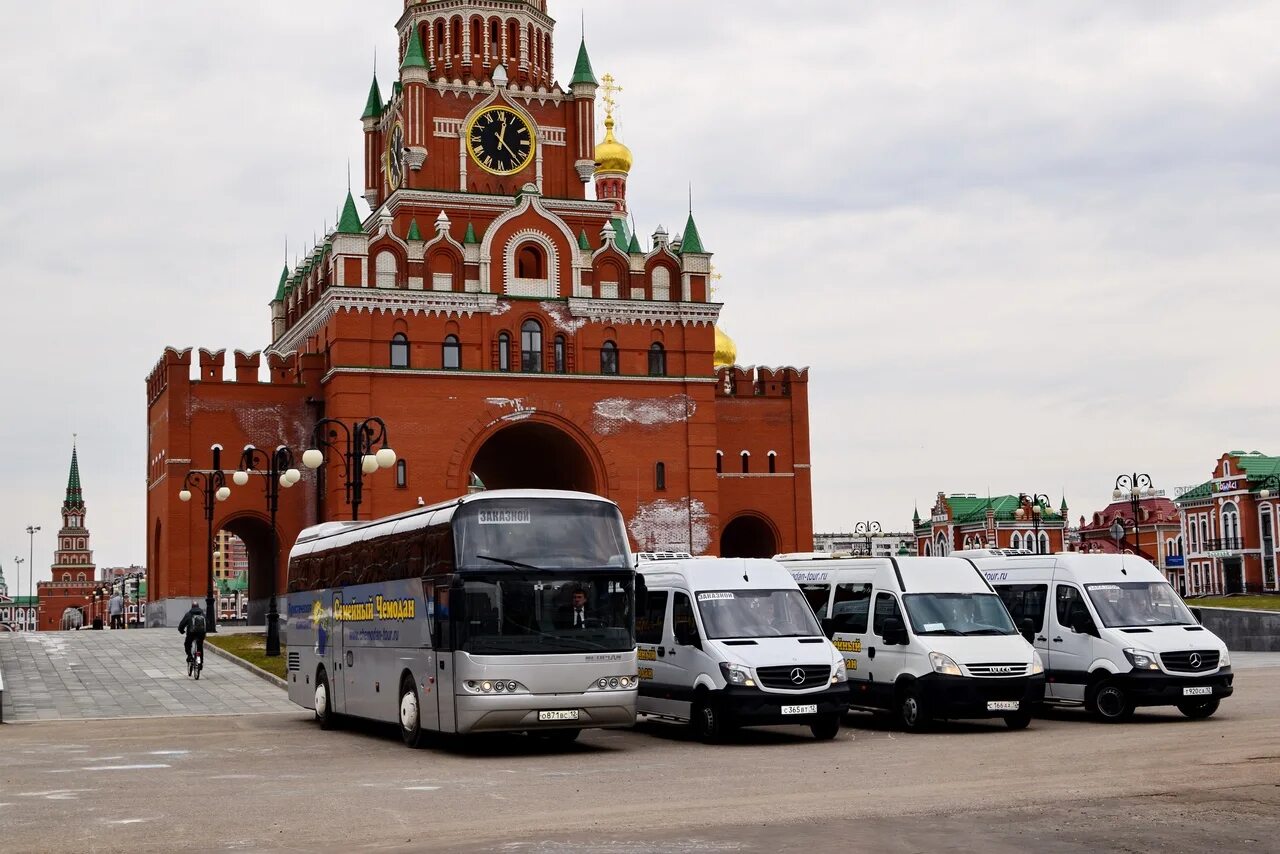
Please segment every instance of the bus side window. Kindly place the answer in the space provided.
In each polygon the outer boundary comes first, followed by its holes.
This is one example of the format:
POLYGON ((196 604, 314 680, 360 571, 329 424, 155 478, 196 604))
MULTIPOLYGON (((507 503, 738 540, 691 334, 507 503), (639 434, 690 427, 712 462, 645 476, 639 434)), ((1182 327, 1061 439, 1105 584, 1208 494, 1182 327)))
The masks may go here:
POLYGON ((334 552, 330 551, 324 556, 322 573, 320 578, 316 580, 315 585, 316 589, 331 588, 335 586, 338 573, 338 557, 334 552))
POLYGON ((867 630, 868 615, 870 607, 872 584, 838 584, 835 593, 832 615, 835 631, 843 633, 858 634, 865 634, 867 630))
POLYGON ((828 600, 830 599, 831 587, 826 584, 803 584, 799 587, 813 611, 816 618, 820 621, 827 617, 828 600))
POLYGON ((1007 609, 1014 624, 1020 630, 1024 620, 1030 619, 1037 633, 1044 631, 1044 621, 1048 584, 1040 585, 1000 585, 996 589, 1007 609))

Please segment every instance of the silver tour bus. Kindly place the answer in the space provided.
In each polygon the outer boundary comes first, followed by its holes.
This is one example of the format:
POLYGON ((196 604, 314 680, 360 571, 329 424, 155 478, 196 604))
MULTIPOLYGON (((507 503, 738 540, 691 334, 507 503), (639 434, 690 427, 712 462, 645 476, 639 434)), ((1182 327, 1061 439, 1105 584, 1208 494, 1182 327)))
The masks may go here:
POLYGON ((312 710, 325 730, 344 715, 398 723, 406 744, 420 747, 426 732, 460 733, 522 731, 571 742, 584 727, 629 726, 636 720, 637 670, 634 634, 634 570, 621 513, 612 501, 583 493, 537 490, 493 490, 375 521, 327 523, 304 530, 291 552, 289 565, 287 682, 290 700, 312 710))

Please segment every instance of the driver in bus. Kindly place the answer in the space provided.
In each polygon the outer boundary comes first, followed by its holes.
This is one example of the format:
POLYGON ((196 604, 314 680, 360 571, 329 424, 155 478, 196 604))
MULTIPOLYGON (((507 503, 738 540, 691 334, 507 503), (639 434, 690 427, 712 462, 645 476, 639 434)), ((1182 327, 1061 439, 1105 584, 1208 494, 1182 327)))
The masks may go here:
POLYGON ((555 624, 557 629, 586 629, 589 621, 594 622, 598 619, 595 611, 588 606, 587 595, 584 589, 576 586, 573 591, 570 604, 563 606, 558 610, 555 624))

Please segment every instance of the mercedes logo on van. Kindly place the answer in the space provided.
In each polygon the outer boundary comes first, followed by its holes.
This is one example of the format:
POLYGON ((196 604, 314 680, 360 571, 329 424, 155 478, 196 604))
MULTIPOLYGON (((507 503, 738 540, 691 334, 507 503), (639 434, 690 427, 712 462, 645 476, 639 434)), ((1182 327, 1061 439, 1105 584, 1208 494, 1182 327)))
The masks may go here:
POLYGON ((805 680, 805 674, 803 668, 797 667, 791 671, 790 677, 792 682, 797 685, 803 684, 805 680))
POLYGON ((1199 669, 1202 664, 1202 659, 1200 653, 1192 653, 1189 658, 1189 663, 1193 669, 1199 669))

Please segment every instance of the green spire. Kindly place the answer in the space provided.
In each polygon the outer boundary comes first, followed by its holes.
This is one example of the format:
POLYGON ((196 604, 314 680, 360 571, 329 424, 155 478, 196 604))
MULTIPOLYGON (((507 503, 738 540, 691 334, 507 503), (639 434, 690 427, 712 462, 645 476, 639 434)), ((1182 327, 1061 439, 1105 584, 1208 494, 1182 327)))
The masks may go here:
POLYGON ((1061 501, 1060 510, 1060 515, 1065 519, 1067 513, 1069 509, 1064 494, 1061 501))
POLYGON ((469 220, 464 237, 463 245, 474 245, 480 242, 478 239, 472 223, 469 220))
POLYGON ((631 254, 644 254, 638 239, 638 235, 633 231, 628 248, 628 252, 631 254))
POLYGON ((426 60, 421 41, 417 29, 413 28, 401 67, 403 69, 414 67, 427 68, 428 64, 426 60))
POLYGON ((615 234, 615 244, 620 248, 628 246, 630 241, 630 233, 625 220, 616 217, 610 221, 615 234))
POLYGON ((370 89, 366 106, 361 119, 379 118, 382 113, 382 100, 376 74, 375 74, 370 89))
POLYGON ((349 190, 340 219, 337 230, 337 234, 351 234, 358 235, 363 234, 363 227, 351 191, 349 190))
POLYGON ((684 232, 681 250, 681 254, 707 254, 700 237, 691 211, 684 232))
POLYGON ((921 523, 921 518, 917 506, 914 511, 913 518, 914 526, 919 527, 921 523))
POLYGON ((411 220, 411 221, 407 236, 407 239, 411 241, 420 241, 423 239, 418 225, 415 218, 411 220))
POLYGON ((274 301, 282 301, 287 294, 289 271, 286 263, 282 271, 274 301))
POLYGON ((587 84, 598 86, 598 81, 595 77, 585 44, 585 38, 581 43, 576 62, 573 76, 571 80, 571 85, 580 84, 587 84))
POLYGON ((591 250, 589 239, 585 230, 586 229, 581 230, 578 239, 579 248, 587 252, 591 250))
POLYGON ((66 494, 64 502, 64 508, 82 508, 84 504, 82 493, 76 446, 73 442, 73 451, 66 494))

